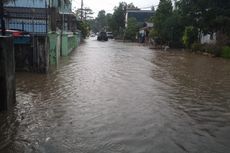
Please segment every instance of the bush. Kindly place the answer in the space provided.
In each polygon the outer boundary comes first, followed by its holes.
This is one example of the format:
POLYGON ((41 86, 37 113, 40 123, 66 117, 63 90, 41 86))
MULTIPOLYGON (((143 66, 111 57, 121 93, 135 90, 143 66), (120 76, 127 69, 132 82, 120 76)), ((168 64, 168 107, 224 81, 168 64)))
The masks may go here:
POLYGON ((151 29, 149 35, 149 37, 153 39, 158 36, 157 31, 155 29, 151 29))
POLYGON ((132 18, 128 19, 128 26, 125 31, 125 39, 134 41, 136 38, 136 37, 138 30, 138 24, 136 19, 135 18, 132 18))
POLYGON ((228 58, 230 58, 230 47, 228 46, 224 46, 221 51, 221 57, 228 58))
POLYGON ((89 25, 84 21, 78 21, 77 24, 78 30, 80 30, 83 38, 85 39, 89 34, 89 25))
POLYGON ((192 51, 197 52, 195 51, 205 52, 213 55, 217 57, 221 56, 221 47, 219 45, 215 44, 207 44, 193 43, 191 46, 192 51))
POLYGON ((203 48, 202 44, 198 43, 193 43, 191 46, 191 50, 195 52, 198 51, 202 51, 203 49, 203 48))
POLYGON ((196 28, 192 26, 188 26, 187 28, 186 26, 182 39, 183 43, 187 48, 191 48, 191 46, 196 40, 197 42, 198 36, 198 32, 197 28, 196 28))

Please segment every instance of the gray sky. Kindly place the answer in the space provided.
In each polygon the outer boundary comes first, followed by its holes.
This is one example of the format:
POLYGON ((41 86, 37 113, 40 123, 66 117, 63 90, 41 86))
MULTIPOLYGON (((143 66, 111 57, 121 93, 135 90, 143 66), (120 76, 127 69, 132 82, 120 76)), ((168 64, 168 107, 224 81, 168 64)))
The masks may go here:
MULTIPOLYGON (((159 1, 160 0, 83 0, 84 2, 84 7, 88 7, 92 9, 94 13, 94 15, 92 16, 96 17, 98 13, 98 11, 103 10, 105 10, 107 14, 108 13, 113 13, 113 9, 116 5, 117 7, 121 1, 128 3, 126 4, 132 3, 136 6, 140 8, 150 7, 150 6, 154 5, 158 5, 159 1)), ((75 10, 81 6, 81 0, 72 0, 73 9, 75 10)))

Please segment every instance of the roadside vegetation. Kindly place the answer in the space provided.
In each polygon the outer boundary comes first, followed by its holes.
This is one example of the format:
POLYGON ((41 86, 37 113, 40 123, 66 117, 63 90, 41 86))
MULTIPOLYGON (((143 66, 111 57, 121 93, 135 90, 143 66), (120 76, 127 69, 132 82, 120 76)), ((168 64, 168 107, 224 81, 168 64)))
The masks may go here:
MULTIPOLYGON (((154 16, 147 22, 153 22, 154 28, 150 29, 149 36, 150 38, 161 45, 166 45, 172 48, 186 48, 192 51, 201 52, 205 52, 217 56, 221 56, 226 58, 230 58, 230 0, 201 0, 197 1, 191 0, 160 0, 159 4, 156 10, 154 8, 151 10, 155 10, 154 16), (205 43, 201 44, 201 37, 209 34, 211 38, 214 38, 216 42, 211 44, 205 43)), ((129 4, 121 1, 116 7, 115 5, 113 14, 107 13, 103 10, 100 11, 95 19, 91 19, 87 20, 90 30, 96 33, 100 31, 112 31, 116 39, 127 39, 132 41, 136 41, 139 29, 142 28, 137 23, 136 19, 132 18, 128 20, 128 25, 129 26, 125 27, 125 18, 126 10, 132 8, 138 8, 131 3, 129 4)))
POLYGON ((197 51, 206 52, 214 55, 223 57, 230 58, 230 1, 224 0, 201 0, 197 1, 191 0, 185 0, 175 1, 174 6, 170 0, 161 0, 152 21, 154 24, 154 31, 152 37, 154 38, 159 37, 164 43, 168 43, 172 47, 176 47, 183 46, 193 51, 197 51), (200 44, 201 35, 205 35, 209 33, 211 37, 216 36, 216 43, 212 44, 200 44))
POLYGON ((121 2, 118 7, 115 7, 114 10, 113 14, 107 13, 103 10, 99 11, 99 12, 96 18, 92 20, 91 19, 90 25, 93 32, 96 33, 102 31, 111 31, 115 37, 120 37, 122 38, 124 33, 125 25, 125 18, 126 6, 127 4, 123 2, 121 2))

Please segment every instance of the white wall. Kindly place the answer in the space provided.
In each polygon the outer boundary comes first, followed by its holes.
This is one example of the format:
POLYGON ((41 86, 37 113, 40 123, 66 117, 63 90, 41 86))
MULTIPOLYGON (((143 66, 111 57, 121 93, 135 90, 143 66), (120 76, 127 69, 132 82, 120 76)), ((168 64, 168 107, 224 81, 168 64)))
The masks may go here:
POLYGON ((216 33, 214 33, 212 38, 210 34, 203 35, 205 34, 201 34, 201 41, 200 39, 201 43, 202 44, 206 44, 204 43, 211 44, 215 44, 216 42, 216 33))

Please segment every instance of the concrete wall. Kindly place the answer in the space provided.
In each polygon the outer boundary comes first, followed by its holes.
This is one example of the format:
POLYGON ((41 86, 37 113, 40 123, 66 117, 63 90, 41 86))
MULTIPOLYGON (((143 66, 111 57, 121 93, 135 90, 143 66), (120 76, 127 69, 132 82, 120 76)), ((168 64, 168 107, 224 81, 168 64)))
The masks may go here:
POLYGON ((48 37, 44 36, 36 36, 35 38, 34 36, 33 49, 34 47, 33 52, 33 63, 32 68, 33 66, 33 71, 41 73, 45 73, 48 72, 49 64, 49 48, 48 37))
POLYGON ((79 33, 73 33, 75 34, 71 33, 73 34, 63 34, 62 37, 62 46, 61 50, 62 52, 62 56, 68 56, 68 54, 79 45, 80 41, 80 37, 79 33))
POLYGON ((15 60, 14 51, 13 38, 9 37, 0 37, 0 110, 6 110, 10 108, 14 103, 16 101, 16 97, 15 78, 15 60))
POLYGON ((63 56, 67 56, 69 54, 68 45, 68 34, 62 34, 61 39, 62 37, 62 41, 61 54, 63 56))
POLYGON ((71 51, 77 47, 80 43, 81 37, 80 33, 65 32, 62 34, 61 34, 57 32, 53 32, 48 34, 49 40, 49 62, 51 65, 58 64, 60 55, 61 56, 68 56, 71 51))
POLYGON ((214 33, 212 37, 210 34, 206 34, 206 35, 202 33, 201 34, 201 39, 200 40, 201 44, 206 44, 204 43, 209 44, 215 44, 216 42, 216 33, 214 33))
POLYGON ((46 36, 35 36, 32 41, 31 44, 16 44, 14 45, 15 49, 15 55, 16 67, 16 71, 26 71, 33 72, 46 73, 48 70, 49 63, 48 48, 48 40, 46 36))
POLYGON ((60 34, 56 32, 52 32, 54 33, 50 33, 48 34, 49 40, 49 63, 52 65, 57 64, 59 62, 60 52, 60 34))

